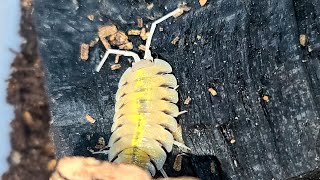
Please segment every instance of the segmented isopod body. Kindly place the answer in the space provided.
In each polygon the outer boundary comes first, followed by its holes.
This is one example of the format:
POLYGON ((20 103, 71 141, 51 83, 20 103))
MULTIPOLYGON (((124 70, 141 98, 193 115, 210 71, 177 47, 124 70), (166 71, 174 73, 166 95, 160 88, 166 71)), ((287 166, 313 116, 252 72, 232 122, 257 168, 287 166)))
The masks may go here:
POLYGON ((158 170, 162 169, 166 159, 166 151, 171 152, 174 140, 173 136, 170 132, 175 132, 177 128, 177 123, 175 117, 179 114, 179 110, 176 104, 178 100, 178 92, 173 88, 177 87, 177 82, 175 77, 171 74, 172 70, 171 66, 163 60, 155 59, 154 62, 147 60, 143 60, 133 64, 132 68, 127 69, 122 76, 118 86, 118 90, 116 96, 116 103, 115 108, 114 123, 112 127, 112 135, 110 138, 108 146, 110 147, 108 160, 114 162, 134 164, 148 170, 153 176, 158 168, 158 170))
POLYGON ((133 52, 113 49, 108 49, 104 57, 97 68, 97 71, 99 71, 110 53, 133 57, 135 61, 132 66, 125 71, 120 80, 116 97, 115 111, 112 128, 111 127, 112 134, 109 140, 108 147, 111 147, 108 151, 108 157, 109 161, 119 163, 133 164, 149 171, 153 177, 158 169, 164 176, 167 176, 163 169, 164 164, 167 156, 166 153, 171 151, 174 143, 180 147, 188 148, 180 142, 175 141, 173 134, 177 131, 177 122, 175 118, 184 112, 180 112, 176 104, 178 102, 177 81, 175 77, 172 73, 172 69, 169 63, 160 59, 153 59, 149 50, 152 36, 155 29, 156 24, 170 17, 180 13, 184 10, 179 8, 154 22, 151 27, 150 35, 146 43, 146 49, 144 58, 142 61, 137 54, 133 52))

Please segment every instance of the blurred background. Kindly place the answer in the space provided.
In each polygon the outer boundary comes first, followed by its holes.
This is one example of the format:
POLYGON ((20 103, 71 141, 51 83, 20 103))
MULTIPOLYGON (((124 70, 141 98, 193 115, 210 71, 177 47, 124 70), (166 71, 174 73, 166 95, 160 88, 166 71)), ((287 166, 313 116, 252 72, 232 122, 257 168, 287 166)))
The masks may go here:
POLYGON ((10 66, 13 61, 14 57, 16 56, 14 52, 20 52, 19 46, 22 40, 19 35, 20 11, 20 0, 1 0, 0 13, 0 52, 1 56, 0 65, 1 70, 0 71, 0 112, 1 116, 0 127, 0 140, 1 144, 0 153, 0 176, 8 169, 7 157, 8 158, 10 150, 10 140, 9 136, 10 130, 10 122, 14 116, 13 107, 6 102, 6 98, 7 94, 6 90, 7 88, 7 80, 9 79, 10 71, 10 66))

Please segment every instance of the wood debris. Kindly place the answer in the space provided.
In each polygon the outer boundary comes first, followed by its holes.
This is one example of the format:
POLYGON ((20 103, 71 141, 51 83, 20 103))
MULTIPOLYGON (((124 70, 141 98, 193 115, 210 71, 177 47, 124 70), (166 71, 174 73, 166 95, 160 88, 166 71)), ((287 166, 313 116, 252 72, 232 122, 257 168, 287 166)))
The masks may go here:
POLYGON ((127 34, 130 35, 140 35, 141 31, 136 29, 132 29, 128 31, 127 34))
POLYGON ((269 96, 265 95, 261 98, 266 102, 269 102, 269 96))
POLYGON ((109 41, 111 45, 118 46, 125 44, 129 42, 128 37, 124 32, 120 31, 117 32, 109 37, 109 41))
POLYGON ((119 64, 115 64, 111 65, 111 70, 113 70, 113 71, 121 68, 121 65, 119 64))
POLYGON ((299 37, 299 41, 301 46, 306 46, 307 38, 305 34, 301 34, 299 37))
POLYGON ((144 28, 142 28, 140 35, 140 36, 142 40, 146 40, 148 37, 150 33, 145 31, 147 30, 144 28))
POLYGON ((97 36, 95 39, 90 41, 89 46, 89 47, 93 47, 98 43, 99 39, 97 36))
POLYGON ((85 61, 88 60, 89 56, 89 45, 84 43, 83 42, 80 46, 80 58, 85 61))
POLYGON ((35 126, 35 123, 33 118, 30 112, 29 111, 25 111, 22 116, 23 116, 23 120, 25 124, 29 127, 30 127, 30 128, 35 126))
POLYGON ((176 45, 176 44, 179 40, 179 37, 178 36, 174 38, 171 42, 171 44, 176 45))
POLYGON ((182 12, 189 11, 191 8, 185 5, 187 4, 183 2, 184 3, 181 3, 178 5, 179 11, 175 14, 172 16, 176 18, 177 17, 178 17, 184 13, 182 12))
POLYGON ((88 114, 87 113, 85 117, 86 119, 89 123, 94 124, 96 120, 88 114))
POLYGON ((138 49, 144 51, 145 51, 145 45, 139 45, 138 49))
POLYGON ((187 105, 190 103, 191 99, 191 97, 189 96, 185 99, 184 104, 187 105))
POLYGON ((101 38, 99 39, 104 38, 106 38, 104 37, 110 36, 118 32, 118 30, 116 26, 114 25, 108 25, 104 26, 100 26, 98 29, 98 36, 101 38))
POLYGON ((141 18, 139 18, 137 19, 138 25, 139 28, 143 28, 143 19, 141 18))
POLYGON ((129 180, 133 180, 137 179, 142 180, 151 180, 150 176, 146 172, 140 168, 133 165, 119 164, 96 160, 95 158, 89 157, 65 157, 60 159, 58 163, 55 171, 50 178, 50 180, 75 179, 90 179, 111 180, 109 179, 117 180, 124 179, 129 180))
POLYGON ((208 90, 211 94, 212 96, 216 96, 217 95, 217 91, 212 88, 209 88, 208 90))
POLYGON ((118 32, 117 27, 113 25, 109 25, 105 26, 102 26, 98 28, 98 35, 102 43, 106 49, 112 48, 111 47, 110 43, 106 40, 106 37, 110 36, 118 32))
POLYGON ((132 42, 128 42, 128 43, 117 46, 120 48, 118 49, 131 50, 133 49, 133 45, 132 42))
POLYGON ((115 57, 115 59, 114 63, 117 64, 119 61, 121 55, 117 54, 115 57))
POLYGON ((173 169, 178 172, 181 171, 182 163, 183 156, 180 154, 178 154, 175 159, 173 166, 173 169))
POLYGON ((199 0, 200 7, 201 5, 202 7, 206 4, 207 0, 199 0))
POLYGON ((88 15, 87 18, 91 21, 95 20, 94 19, 94 15, 88 15))

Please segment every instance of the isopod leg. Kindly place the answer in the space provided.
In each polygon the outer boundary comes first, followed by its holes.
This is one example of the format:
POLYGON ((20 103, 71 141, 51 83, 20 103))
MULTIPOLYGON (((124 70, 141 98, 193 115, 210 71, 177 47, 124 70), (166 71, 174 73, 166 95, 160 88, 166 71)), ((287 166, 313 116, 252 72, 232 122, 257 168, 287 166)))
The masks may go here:
POLYGON ((152 37, 156 28, 156 25, 175 15, 176 14, 177 14, 184 10, 180 8, 177 8, 177 9, 164 16, 152 23, 150 31, 150 34, 147 39, 145 49, 146 49, 145 52, 144 59, 153 60, 153 57, 152 59, 150 48, 152 37))
POLYGON ((177 146, 180 150, 186 153, 190 152, 191 150, 192 149, 188 147, 184 144, 177 141, 174 141, 173 144, 177 146))
POLYGON ((130 51, 119 50, 115 49, 107 49, 106 53, 105 53, 103 58, 100 62, 96 69, 96 70, 98 73, 104 64, 110 53, 111 54, 115 54, 120 55, 133 57, 134 61, 136 62, 140 61, 140 57, 135 53, 130 51))
POLYGON ((168 178, 168 176, 164 170, 163 168, 159 170, 164 178, 168 178))
POLYGON ((105 150, 97 151, 96 152, 90 149, 89 151, 93 154, 103 154, 107 155, 109 152, 109 150, 105 150))

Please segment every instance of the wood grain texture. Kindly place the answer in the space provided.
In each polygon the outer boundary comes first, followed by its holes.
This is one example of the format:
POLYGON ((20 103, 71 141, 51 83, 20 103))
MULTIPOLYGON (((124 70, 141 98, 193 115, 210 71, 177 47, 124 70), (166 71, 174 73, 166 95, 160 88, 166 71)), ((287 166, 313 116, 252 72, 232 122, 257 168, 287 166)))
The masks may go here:
MULTIPOLYGON (((171 65, 179 83, 180 109, 189 111, 178 119, 182 126, 185 143, 193 150, 193 154, 183 161, 182 172, 174 172, 172 168, 174 156, 169 158, 165 167, 169 175, 194 175, 206 179, 284 179, 315 171, 319 168, 320 59, 319 55, 320 45, 320 2, 313 0, 307 2, 300 0, 267 1, 253 0, 211 0, 203 8, 195 1, 188 0, 188 5, 193 9, 176 19, 171 19, 159 25, 164 31, 156 31, 152 44, 154 56, 167 60, 171 65), (308 41, 305 47, 299 45, 299 34, 306 34, 308 41), (213 177, 209 167, 211 161, 216 162, 217 173, 213 177), (207 91, 211 87, 217 91, 217 95, 213 96, 207 91), (182 103, 189 95, 193 100, 187 105, 182 103), (171 40, 179 35, 179 40, 176 45, 171 44, 171 40), (262 99, 266 94, 269 98, 268 102, 262 99)), ((102 25, 115 24, 122 32, 137 28, 137 18, 143 18, 143 23, 147 24, 176 8, 176 1, 155 1, 152 11, 146 8, 147 4, 143 0, 96 1, 92 0, 82 1, 52 1, 36 0, 34 15, 37 25, 40 52, 43 58, 52 115, 52 132, 58 157, 66 155, 90 155, 86 148, 95 146, 97 139, 101 136, 108 140, 114 112, 115 95, 119 78, 129 65, 128 58, 120 57, 121 70, 113 71, 109 70, 114 58, 112 56, 100 73, 95 73, 94 70, 105 50, 101 43, 90 49, 89 58, 86 62, 80 61, 79 48, 80 43, 88 43, 97 36, 97 28, 102 25), (85 121, 85 114, 90 114, 96 121, 94 125, 85 121), (93 14, 96 18, 92 21, 88 20, 87 16, 93 14)), ((139 38, 129 37, 134 45, 134 51, 138 52, 138 46, 144 43, 139 38)), ((107 159, 100 154, 98 158, 107 159)))

